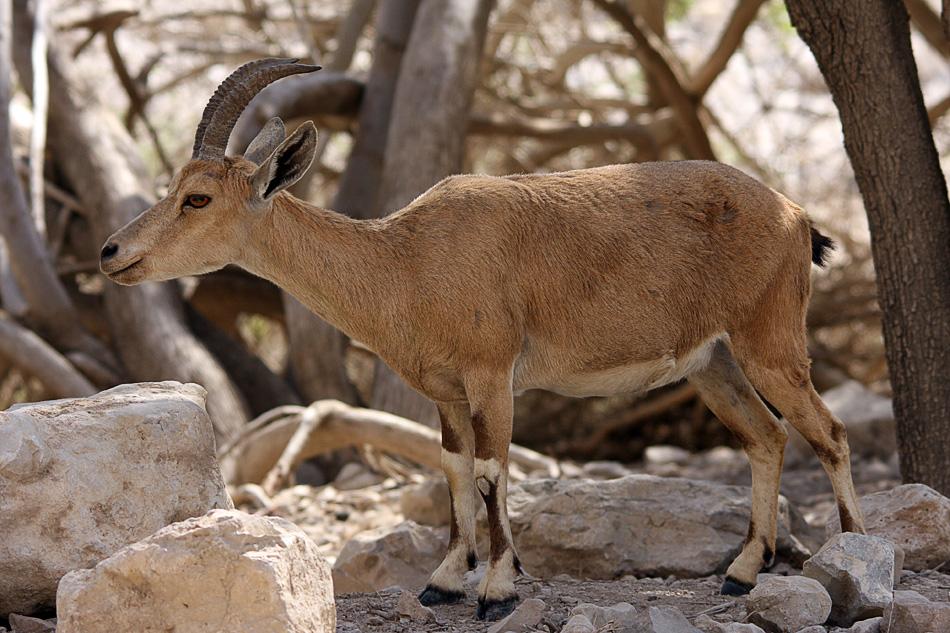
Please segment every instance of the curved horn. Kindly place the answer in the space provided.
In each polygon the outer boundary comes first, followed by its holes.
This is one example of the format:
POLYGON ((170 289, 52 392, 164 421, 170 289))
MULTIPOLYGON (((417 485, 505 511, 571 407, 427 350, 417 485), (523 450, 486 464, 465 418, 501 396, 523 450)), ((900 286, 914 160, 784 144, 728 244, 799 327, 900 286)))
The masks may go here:
POLYGON ((313 72, 321 68, 298 63, 298 59, 267 58, 245 64, 229 76, 217 89, 207 104, 197 130, 192 159, 219 160, 223 158, 230 134, 241 113, 253 97, 269 84, 281 78, 295 74, 313 72))

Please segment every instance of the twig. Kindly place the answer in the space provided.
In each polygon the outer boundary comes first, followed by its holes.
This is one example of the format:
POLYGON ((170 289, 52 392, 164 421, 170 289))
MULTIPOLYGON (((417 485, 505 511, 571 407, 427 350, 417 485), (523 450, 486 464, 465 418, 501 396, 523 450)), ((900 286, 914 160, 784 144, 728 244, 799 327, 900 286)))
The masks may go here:
POLYGON ((274 467, 268 472, 262 483, 262 488, 267 495, 272 496, 285 485, 297 464, 301 461, 300 456, 306 443, 314 432, 332 411, 335 401, 318 401, 305 408, 302 413, 297 427, 274 467))

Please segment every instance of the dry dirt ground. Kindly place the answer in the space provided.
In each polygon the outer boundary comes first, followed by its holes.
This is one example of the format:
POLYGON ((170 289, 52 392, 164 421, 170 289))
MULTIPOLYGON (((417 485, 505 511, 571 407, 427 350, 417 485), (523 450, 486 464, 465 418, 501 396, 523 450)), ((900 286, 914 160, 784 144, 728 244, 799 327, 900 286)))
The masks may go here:
MULTIPOLYGON (((554 633, 562 627, 574 606, 586 601, 603 607, 626 601, 640 610, 648 606, 674 605, 691 621, 702 613, 719 622, 741 622, 746 616, 744 598, 720 596, 718 591, 723 578, 715 576, 697 579, 622 578, 612 581, 587 580, 560 576, 553 578, 522 577, 516 584, 521 599, 537 598, 545 602, 545 618, 536 630, 554 633)), ((399 523, 403 518, 399 511, 401 484, 389 479, 371 487, 342 492, 329 487, 315 490, 304 485, 289 489, 274 499, 279 505, 272 512, 293 520, 313 537, 324 554, 332 561, 349 538, 360 530, 399 523)), ((416 631, 463 633, 487 631, 491 624, 474 619, 477 570, 469 574, 466 603, 434 608, 436 622, 416 623, 394 611, 402 589, 394 588, 370 594, 349 594, 337 597, 337 630, 343 633, 390 631, 398 633, 416 631)), ((823 529, 824 517, 834 506, 830 483, 816 459, 784 473, 782 491, 816 529, 823 529)), ((734 459, 707 459, 701 454, 692 456, 685 463, 635 466, 628 471, 710 480, 725 484, 749 485, 750 480, 744 456, 737 452, 734 459)), ((892 488, 900 484, 895 458, 888 463, 873 459, 856 459, 852 465, 859 496, 892 488)), ((900 588, 914 590, 934 601, 950 602, 950 576, 938 570, 919 573, 904 572, 900 588)), ((801 573, 781 564, 771 572, 784 573, 801 573)))

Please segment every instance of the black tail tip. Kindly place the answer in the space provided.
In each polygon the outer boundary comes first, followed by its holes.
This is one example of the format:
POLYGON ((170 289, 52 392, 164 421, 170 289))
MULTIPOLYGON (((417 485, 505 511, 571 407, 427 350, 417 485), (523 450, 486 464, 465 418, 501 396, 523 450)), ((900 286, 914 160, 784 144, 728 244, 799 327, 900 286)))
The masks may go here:
POLYGON ((830 254, 830 251, 836 248, 835 242, 830 238, 822 234, 812 225, 810 228, 811 235, 812 255, 812 262, 819 267, 824 267, 830 254))

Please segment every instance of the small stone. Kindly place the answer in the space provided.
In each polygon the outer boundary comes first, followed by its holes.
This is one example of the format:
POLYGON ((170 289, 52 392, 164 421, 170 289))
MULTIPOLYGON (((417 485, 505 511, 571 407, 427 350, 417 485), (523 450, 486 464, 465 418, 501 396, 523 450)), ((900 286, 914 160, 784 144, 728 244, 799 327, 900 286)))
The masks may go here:
POLYGON ((56 619, 47 620, 16 614, 10 614, 9 621, 12 633, 55 633, 56 629, 56 619))
MULTIPOLYGON (((727 623, 720 626, 719 633, 765 633, 762 628, 754 624, 748 623, 739 623, 733 622, 731 623, 727 623)), ((824 630, 822 626, 822 633, 824 633, 824 630)), ((799 633, 806 633, 803 631, 799 633)))
POLYGON ((881 629, 883 633, 950 633, 950 604, 932 602, 915 591, 895 591, 892 602, 884 612, 881 629))
POLYGON ((577 614, 579 615, 572 615, 567 621, 560 633, 593 633, 597 630, 589 619, 583 615, 577 614))
POLYGON ((847 633, 881 633, 883 621, 883 617, 877 617, 855 622, 847 631, 847 633))
POLYGON ((509 615, 493 625, 488 629, 488 633, 523 633, 534 629, 541 621, 545 607, 545 603, 537 599, 527 599, 516 607, 509 615))
POLYGON ((573 608, 571 612, 572 615, 583 615, 588 618, 595 628, 599 629, 611 622, 615 622, 624 625, 628 625, 633 622, 637 614, 636 609, 630 603, 618 603, 610 607, 602 607, 589 603, 582 603, 573 608))
POLYGON ((633 633, 703 633, 687 621, 680 610, 671 606, 654 607, 650 606, 637 617, 629 631, 633 633))
POLYGON ((750 593, 746 602, 746 607, 750 613, 748 620, 764 629, 767 633, 781 633, 796 632, 803 628, 825 622, 832 608, 832 601, 824 587, 816 580, 800 576, 792 577, 774 577, 755 587, 750 593))
POLYGON ((813 557, 805 562, 803 569, 804 576, 817 580, 826 589, 832 600, 832 607, 828 622, 837 626, 848 627, 856 621, 882 615, 887 605, 891 602, 895 576, 895 550, 889 543, 881 538, 852 533, 843 533, 835 536, 813 557))
POLYGON ((647 465, 658 465, 669 464, 682 465, 687 463, 690 459, 691 453, 679 447, 664 445, 656 445, 645 448, 644 459, 647 465))
POLYGON ((395 609, 396 613, 407 617, 413 622, 421 624, 435 623, 436 619, 434 611, 430 608, 423 606, 418 599, 416 593, 408 591, 403 591, 400 595, 398 602, 395 609))

